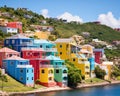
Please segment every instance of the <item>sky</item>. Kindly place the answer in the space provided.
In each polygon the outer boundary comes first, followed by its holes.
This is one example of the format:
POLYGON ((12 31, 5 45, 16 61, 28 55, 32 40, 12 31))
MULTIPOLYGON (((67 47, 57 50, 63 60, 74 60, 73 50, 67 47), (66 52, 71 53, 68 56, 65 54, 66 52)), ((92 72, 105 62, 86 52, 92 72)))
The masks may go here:
POLYGON ((99 21, 103 24, 107 25, 113 28, 120 28, 120 0, 0 0, 0 7, 7 5, 9 7, 17 8, 20 7, 28 8, 28 10, 31 10, 39 14, 42 14, 45 18, 50 17, 61 19, 65 19, 69 22, 71 21, 84 22, 82 23, 86 22, 99 21))

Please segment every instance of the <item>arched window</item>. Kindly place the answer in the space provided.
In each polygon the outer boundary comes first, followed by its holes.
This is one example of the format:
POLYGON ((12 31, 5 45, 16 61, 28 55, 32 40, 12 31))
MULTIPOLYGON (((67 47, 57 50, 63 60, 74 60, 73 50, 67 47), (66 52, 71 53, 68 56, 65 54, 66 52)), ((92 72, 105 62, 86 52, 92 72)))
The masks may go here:
POLYGON ((63 73, 67 73, 67 70, 63 70, 63 73))

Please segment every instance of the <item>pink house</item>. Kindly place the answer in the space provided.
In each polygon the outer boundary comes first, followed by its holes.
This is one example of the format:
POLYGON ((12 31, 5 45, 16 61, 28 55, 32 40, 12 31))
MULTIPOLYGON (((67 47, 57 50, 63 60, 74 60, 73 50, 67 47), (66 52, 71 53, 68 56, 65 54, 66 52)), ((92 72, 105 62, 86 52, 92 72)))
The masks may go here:
POLYGON ((10 49, 6 47, 2 48, 0 50, 0 68, 3 66, 2 61, 2 60, 12 56, 15 55, 16 56, 20 56, 20 53, 14 50, 10 49))

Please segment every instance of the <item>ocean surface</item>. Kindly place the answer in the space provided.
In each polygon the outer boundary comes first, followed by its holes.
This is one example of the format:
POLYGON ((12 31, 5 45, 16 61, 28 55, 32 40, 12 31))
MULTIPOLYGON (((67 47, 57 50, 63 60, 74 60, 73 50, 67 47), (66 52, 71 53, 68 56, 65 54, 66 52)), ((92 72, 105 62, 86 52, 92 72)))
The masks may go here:
POLYGON ((52 92, 38 93, 34 94, 24 95, 25 96, 120 96, 120 84, 115 84, 117 85, 110 85, 97 87, 85 88, 73 90, 62 91, 52 92))

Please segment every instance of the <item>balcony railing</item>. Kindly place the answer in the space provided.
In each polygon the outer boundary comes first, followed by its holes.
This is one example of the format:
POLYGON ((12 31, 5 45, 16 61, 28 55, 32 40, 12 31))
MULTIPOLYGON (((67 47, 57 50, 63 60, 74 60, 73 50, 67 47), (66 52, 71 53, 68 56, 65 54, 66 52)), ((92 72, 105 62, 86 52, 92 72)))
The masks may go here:
POLYGON ((90 64, 89 61, 78 61, 79 64, 90 64))
POLYGON ((33 48, 27 47, 23 47, 22 50, 35 50, 40 51, 38 50, 42 51, 45 49, 41 48, 33 48))
POLYGON ((17 65, 17 68, 32 68, 32 65, 17 65))
POLYGON ((40 65, 40 68, 66 68, 66 66, 64 65, 40 65))
POLYGON ((57 49, 55 48, 45 48, 44 50, 47 52, 57 52, 57 49))
POLYGON ((26 45, 33 45, 33 43, 31 42, 24 42, 19 45, 21 45, 25 46, 26 45))

